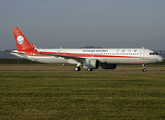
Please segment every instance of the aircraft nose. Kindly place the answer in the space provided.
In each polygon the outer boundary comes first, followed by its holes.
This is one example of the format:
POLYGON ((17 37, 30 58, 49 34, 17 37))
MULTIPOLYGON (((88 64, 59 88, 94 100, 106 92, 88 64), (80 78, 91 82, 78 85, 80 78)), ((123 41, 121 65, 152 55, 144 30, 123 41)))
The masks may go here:
POLYGON ((165 59, 163 57, 159 56, 159 62, 161 62, 165 59))

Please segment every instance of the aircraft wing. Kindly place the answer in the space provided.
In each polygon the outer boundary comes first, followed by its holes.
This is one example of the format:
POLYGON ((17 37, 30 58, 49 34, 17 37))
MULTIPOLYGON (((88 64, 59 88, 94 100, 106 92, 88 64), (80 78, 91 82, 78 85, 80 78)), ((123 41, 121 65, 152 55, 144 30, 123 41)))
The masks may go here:
POLYGON ((54 57, 59 57, 67 59, 71 59, 75 60, 79 62, 82 62, 85 58, 80 57, 68 56, 60 54, 46 53, 42 52, 38 52, 38 54, 47 55, 56 56, 54 57))

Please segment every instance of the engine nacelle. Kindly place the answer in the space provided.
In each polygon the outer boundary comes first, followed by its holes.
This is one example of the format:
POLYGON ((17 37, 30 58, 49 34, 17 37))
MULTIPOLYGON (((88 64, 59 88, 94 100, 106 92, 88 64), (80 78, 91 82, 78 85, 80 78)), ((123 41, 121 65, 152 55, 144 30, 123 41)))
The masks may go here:
POLYGON ((97 68, 101 65, 100 64, 99 60, 93 59, 86 59, 83 63, 83 67, 86 69, 99 69, 97 68))
POLYGON ((116 69, 117 65, 115 64, 102 64, 101 67, 102 65, 102 69, 116 69))

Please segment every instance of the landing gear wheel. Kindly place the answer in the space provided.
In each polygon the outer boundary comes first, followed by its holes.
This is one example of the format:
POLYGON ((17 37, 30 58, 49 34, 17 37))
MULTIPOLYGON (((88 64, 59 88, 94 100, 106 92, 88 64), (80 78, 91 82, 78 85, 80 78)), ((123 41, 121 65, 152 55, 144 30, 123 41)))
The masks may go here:
POLYGON ((143 71, 144 72, 148 71, 144 68, 143 71))
POLYGON ((75 67, 74 71, 75 70, 76 71, 80 71, 82 69, 79 67, 75 67))
POLYGON ((87 69, 88 73, 90 71, 93 71, 93 69, 87 69))
POLYGON ((142 64, 143 70, 141 71, 146 72, 147 71, 145 67, 145 64, 142 64))

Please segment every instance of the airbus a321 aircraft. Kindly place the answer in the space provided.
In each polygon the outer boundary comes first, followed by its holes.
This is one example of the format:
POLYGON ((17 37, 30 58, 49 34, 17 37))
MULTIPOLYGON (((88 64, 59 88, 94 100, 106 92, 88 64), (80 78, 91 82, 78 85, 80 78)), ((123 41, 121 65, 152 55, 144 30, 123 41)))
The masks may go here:
POLYGON ((164 59, 154 51, 149 49, 139 48, 127 48, 107 49, 61 49, 63 48, 57 49, 37 49, 34 45, 30 43, 18 27, 14 27, 13 29, 17 50, 13 50, 9 52, 12 54, 26 59, 43 63, 60 64, 74 64, 77 66, 73 69, 76 71, 80 71, 81 70, 80 66, 82 66, 89 71, 91 71, 94 69, 98 69, 100 65, 103 69, 114 69, 116 68, 118 64, 142 64, 144 73, 146 71, 145 66, 145 64, 148 64, 162 62, 164 59))

